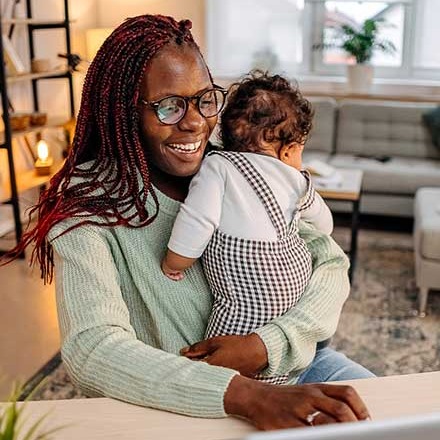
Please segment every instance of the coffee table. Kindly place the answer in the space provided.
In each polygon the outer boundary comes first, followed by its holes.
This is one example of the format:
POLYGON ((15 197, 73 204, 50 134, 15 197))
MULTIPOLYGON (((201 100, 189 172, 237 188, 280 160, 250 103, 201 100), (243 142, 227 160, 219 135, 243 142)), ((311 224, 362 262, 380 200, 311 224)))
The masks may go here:
POLYGON ((350 260, 349 278, 351 282, 354 273, 356 262, 357 244, 359 224, 359 210, 362 192, 362 186, 363 170, 336 168, 336 171, 340 174, 342 178, 340 182, 330 179, 326 183, 323 178, 318 179, 312 176, 312 178, 315 188, 324 200, 348 202, 352 204, 351 221, 351 236, 350 247, 348 252, 350 260))

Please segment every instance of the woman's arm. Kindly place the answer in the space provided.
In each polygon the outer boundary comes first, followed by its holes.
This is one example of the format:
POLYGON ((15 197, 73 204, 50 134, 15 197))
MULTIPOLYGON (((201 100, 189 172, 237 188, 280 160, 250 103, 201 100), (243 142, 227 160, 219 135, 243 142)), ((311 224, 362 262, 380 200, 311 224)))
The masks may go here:
MULTIPOLYGON (((224 417, 223 396, 230 382, 237 372, 229 369, 209 366, 205 363, 192 362, 184 357, 174 355, 152 347, 139 340, 131 324, 131 318, 121 288, 121 280, 108 241, 100 235, 98 227, 82 226, 54 240, 53 244, 56 255, 56 279, 58 314, 62 338, 62 354, 65 365, 74 382, 87 393, 93 395, 103 395, 136 404, 194 416, 207 417, 224 417)), ((62 231, 56 227, 51 234, 52 238, 62 231)))
POLYGON ((306 425, 306 416, 319 409, 323 413, 314 420, 316 424, 358 420, 368 416, 368 411, 354 390, 350 387, 315 384, 300 386, 273 386, 240 376, 236 371, 210 365, 204 362, 193 362, 182 356, 177 356, 152 347, 137 339, 135 332, 130 323, 130 316, 120 288, 121 282, 107 241, 101 238, 94 227, 84 226, 54 240, 53 245, 56 252, 56 267, 57 301, 60 327, 63 341, 62 348, 63 361, 74 382, 90 395, 103 395, 136 404, 193 416, 212 418, 231 414, 244 417, 260 429, 272 429, 306 425))
POLYGON ((225 396, 225 409, 227 413, 241 416, 246 418, 259 429, 265 430, 282 429, 332 423, 351 422, 370 419, 368 410, 356 391, 351 386, 322 384, 313 384, 289 386, 276 386, 267 384, 241 376, 237 376, 232 379, 225 396), (307 422, 308 417, 313 414, 315 415, 313 422, 307 422))

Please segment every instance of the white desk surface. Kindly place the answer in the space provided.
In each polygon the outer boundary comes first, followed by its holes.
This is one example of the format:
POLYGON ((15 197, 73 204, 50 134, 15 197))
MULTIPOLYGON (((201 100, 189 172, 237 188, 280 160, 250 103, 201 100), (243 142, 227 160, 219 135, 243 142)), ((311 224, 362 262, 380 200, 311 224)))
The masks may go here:
MULTIPOLYGON (((253 427, 243 420, 231 417, 223 419, 199 419, 136 406, 105 398, 83 399, 29 402, 26 410, 30 421, 50 410, 52 414, 47 418, 46 428, 63 425, 70 425, 54 435, 54 439, 70 440, 87 439, 126 440, 149 439, 168 440, 172 439, 215 440, 237 438, 254 431, 253 427)), ((380 419, 440 411, 440 372, 436 372, 368 379, 345 382, 354 386, 367 404, 373 419, 380 419)))

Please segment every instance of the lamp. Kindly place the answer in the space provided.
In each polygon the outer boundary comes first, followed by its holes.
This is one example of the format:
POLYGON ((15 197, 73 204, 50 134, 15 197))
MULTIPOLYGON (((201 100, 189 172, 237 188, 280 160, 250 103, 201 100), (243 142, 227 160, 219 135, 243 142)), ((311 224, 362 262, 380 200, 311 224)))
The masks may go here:
POLYGON ((51 174, 51 168, 53 163, 53 159, 49 155, 49 151, 47 143, 43 140, 40 140, 37 144, 37 159, 35 163, 35 169, 37 175, 42 176, 51 174))
POLYGON ((87 58, 90 62, 94 58, 97 52, 103 43, 106 39, 111 33, 115 29, 111 28, 94 28, 86 30, 86 40, 87 58))

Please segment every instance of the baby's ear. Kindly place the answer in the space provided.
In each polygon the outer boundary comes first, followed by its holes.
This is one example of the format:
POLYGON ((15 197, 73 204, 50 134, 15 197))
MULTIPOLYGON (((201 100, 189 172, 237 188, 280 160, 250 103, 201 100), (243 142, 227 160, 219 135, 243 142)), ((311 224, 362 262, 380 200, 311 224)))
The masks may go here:
POLYGON ((279 150, 279 158, 282 162, 299 170, 301 169, 302 165, 302 152, 304 145, 300 143, 289 143, 291 144, 286 144, 282 146, 279 150))
POLYGON ((288 144, 284 144, 279 150, 279 159, 282 160, 289 160, 292 156, 297 154, 303 150, 304 146, 303 144, 293 142, 288 144))
POLYGON ((292 149, 291 145, 293 144, 286 144, 282 146, 281 147, 278 152, 279 159, 283 161, 284 163, 287 159, 288 160, 292 153, 292 149))

